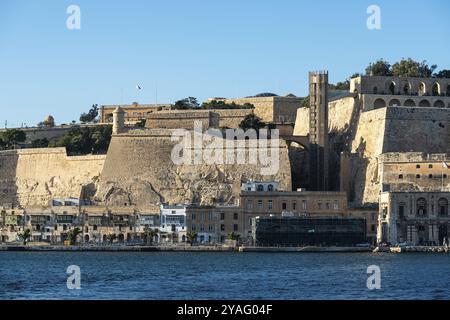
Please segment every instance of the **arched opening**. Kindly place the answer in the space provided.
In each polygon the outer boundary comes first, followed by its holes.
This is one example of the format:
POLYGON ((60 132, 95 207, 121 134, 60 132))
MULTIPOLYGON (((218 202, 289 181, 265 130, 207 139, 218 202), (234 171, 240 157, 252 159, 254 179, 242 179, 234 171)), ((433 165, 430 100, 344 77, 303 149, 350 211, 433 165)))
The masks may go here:
POLYGON ((448 226, 446 225, 440 225, 439 228, 439 245, 443 245, 445 241, 445 243, 448 245, 448 226))
POLYGON ((426 87, 424 83, 422 81, 419 85, 419 95, 422 96, 426 94, 426 87))
POLYGON ((403 94, 405 95, 409 95, 411 90, 411 86, 409 82, 406 82, 403 87, 403 94))
POLYGON ((419 102, 419 107, 429 107, 431 106, 429 101, 427 100, 423 100, 419 102))
POLYGON ((401 104, 399 100, 397 99, 393 99, 389 102, 389 106, 400 106, 401 104))
POLYGON ((439 107, 441 108, 445 107, 445 105, 443 101, 442 100, 439 100, 435 101, 435 102, 433 106, 435 107, 439 107))
POLYGON ((447 216, 448 214, 448 200, 445 198, 440 198, 438 202, 438 207, 439 215, 442 216, 447 216))
POLYGON ((274 188, 272 184, 269 184, 268 186, 268 190, 269 192, 273 192, 274 190, 274 188))
POLYGON ((182 242, 186 242, 186 237, 184 234, 182 237, 182 242))
POLYGON ((383 99, 379 98, 374 101, 374 107, 375 109, 382 108, 386 107, 386 103, 383 99))
POLYGON ((446 90, 446 95, 449 96, 450 96, 450 84, 448 84, 446 90))
POLYGON ((416 210, 417 216, 422 217, 427 215, 427 202, 425 198, 419 198, 416 203, 416 210))
POLYGON ((391 81, 389 85, 388 90, 389 94, 390 94, 394 95, 396 92, 396 86, 395 82, 391 81))
POLYGON ((103 235, 102 240, 104 241, 102 242, 107 242, 107 235, 103 235))
POLYGON ((84 240, 85 242, 89 242, 90 240, 90 239, 89 235, 85 235, 84 240))
POLYGON ((119 234, 118 239, 119 242, 122 243, 124 242, 124 234, 119 234))
POLYGON ((416 106, 414 101, 411 99, 409 99, 405 101, 404 106, 410 107, 414 107, 416 106))
POLYGON ((258 193, 259 192, 263 192, 264 190, 263 185, 258 185, 257 188, 258 193))
POLYGON ((432 95, 435 96, 439 96, 440 94, 440 85, 438 83, 434 83, 432 87, 432 95))
MULTIPOLYGON (((376 85, 373 89, 373 94, 378 94, 378 89, 376 85)), ((449 86, 450 88, 450 85, 449 86)))

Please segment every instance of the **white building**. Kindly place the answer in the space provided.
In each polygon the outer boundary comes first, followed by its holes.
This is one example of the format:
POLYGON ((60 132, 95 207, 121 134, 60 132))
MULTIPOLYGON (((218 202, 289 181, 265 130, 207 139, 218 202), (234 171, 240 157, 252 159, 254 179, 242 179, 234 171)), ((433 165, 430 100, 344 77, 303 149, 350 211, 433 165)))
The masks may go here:
POLYGON ((278 190, 278 183, 276 182, 266 182, 248 181, 250 182, 243 183, 241 187, 241 191, 254 192, 273 192, 278 190))
POLYGON ((182 205, 177 205, 173 206, 169 205, 161 205, 160 214, 160 236, 162 242, 185 242, 186 240, 187 227, 186 218, 186 206, 182 205))

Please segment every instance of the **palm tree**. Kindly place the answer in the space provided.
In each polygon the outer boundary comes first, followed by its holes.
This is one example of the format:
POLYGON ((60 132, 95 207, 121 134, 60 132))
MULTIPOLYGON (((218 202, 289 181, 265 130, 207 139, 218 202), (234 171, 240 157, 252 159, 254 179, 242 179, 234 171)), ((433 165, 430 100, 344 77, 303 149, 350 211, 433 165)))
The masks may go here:
POLYGON ((193 231, 189 232, 188 232, 186 236, 187 237, 187 241, 192 247, 192 245, 195 241, 197 237, 197 232, 193 231))
POLYGON ((114 234, 109 234, 107 235, 107 239, 110 243, 111 245, 114 241, 115 239, 116 241, 117 235, 113 233, 114 234))
POLYGON ((24 233, 20 234, 19 235, 19 240, 20 238, 23 242, 24 247, 25 246, 28 239, 31 238, 31 233, 30 229, 26 229, 24 233))
POLYGON ((154 240, 155 236, 157 236, 158 232, 158 230, 152 229, 150 227, 146 226, 144 230, 144 233, 146 237, 146 243, 152 245, 154 240))
POLYGON ((234 240, 238 242, 239 242, 240 238, 240 235, 233 232, 232 232, 228 234, 227 237, 230 240, 234 240))
POLYGON ((83 231, 79 228, 77 227, 69 231, 68 236, 68 240, 69 240, 71 245, 75 245, 78 235, 80 235, 82 232, 83 231))

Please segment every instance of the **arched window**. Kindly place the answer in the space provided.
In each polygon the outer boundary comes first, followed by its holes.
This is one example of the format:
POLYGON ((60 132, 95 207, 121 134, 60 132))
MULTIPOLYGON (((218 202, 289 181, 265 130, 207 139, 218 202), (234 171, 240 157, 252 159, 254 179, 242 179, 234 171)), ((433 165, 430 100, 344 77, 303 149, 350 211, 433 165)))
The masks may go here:
POLYGON ((401 104, 399 100, 397 99, 393 99, 389 102, 389 106, 400 106, 401 104))
POLYGON ((436 107, 442 108, 446 106, 445 105, 443 101, 442 100, 439 100, 435 101, 435 102, 433 106, 436 107))
POLYGON ((382 108, 386 107, 386 103, 383 99, 379 98, 374 101, 374 107, 375 109, 382 108))
POLYGON ((403 89, 403 94, 405 95, 409 95, 410 93, 411 86, 409 82, 408 82, 404 84, 403 89))
MULTIPOLYGON (((378 94, 378 89, 376 85, 373 89, 373 94, 378 94)), ((449 86, 450 88, 450 85, 449 86)))
POLYGON ((446 198, 442 198, 438 200, 438 205, 439 215, 442 216, 447 216, 448 214, 448 200, 446 198))
POLYGON ((417 213, 418 216, 426 216, 427 214, 427 203, 426 199, 422 198, 419 198, 417 201, 416 205, 417 213))
POLYGON ((426 87, 424 83, 422 81, 419 85, 419 95, 422 96, 426 94, 426 87))
POLYGON ((440 87, 438 83, 434 83, 432 89, 432 95, 435 96, 439 96, 440 94, 440 87))
POLYGON ((272 184, 269 184, 268 187, 268 191, 270 192, 274 191, 274 188, 272 184))
POLYGON ((429 101, 427 100, 422 100, 421 102, 420 100, 419 107, 429 107, 431 106, 429 101))
POLYGON ((410 107, 414 107, 416 106, 414 101, 411 99, 409 99, 405 101, 404 106, 410 107))
POLYGON ((264 191, 263 185, 258 185, 257 187, 257 191, 260 192, 264 191))
POLYGON ((393 95, 395 94, 395 90, 396 86, 395 82, 392 81, 389 85, 389 93, 393 95))

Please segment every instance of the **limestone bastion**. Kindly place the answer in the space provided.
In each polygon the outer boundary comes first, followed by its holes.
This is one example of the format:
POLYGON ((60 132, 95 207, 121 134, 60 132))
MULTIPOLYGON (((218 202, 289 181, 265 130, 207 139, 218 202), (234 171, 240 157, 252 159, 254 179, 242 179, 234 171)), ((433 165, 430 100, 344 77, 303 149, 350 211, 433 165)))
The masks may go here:
MULTIPOLYGON (((210 204, 217 202, 228 204, 236 203, 240 192, 241 183, 251 180, 279 181, 281 190, 291 190, 291 171, 287 145, 283 140, 279 139, 279 147, 271 150, 278 152, 279 170, 273 175, 261 175, 261 169, 265 165, 257 164, 186 164, 175 164, 171 158, 172 149, 180 142, 171 140, 173 129, 146 129, 144 130, 134 130, 123 134, 113 135, 104 166, 100 178, 96 195, 96 200, 106 205, 129 205, 145 207, 152 204, 165 203, 173 204, 182 203, 189 203, 210 204)), ((248 144, 243 151, 253 150, 248 144)), ((204 141, 202 147, 206 147, 209 143, 204 141)), ((225 142, 226 138, 217 140, 225 142)))

